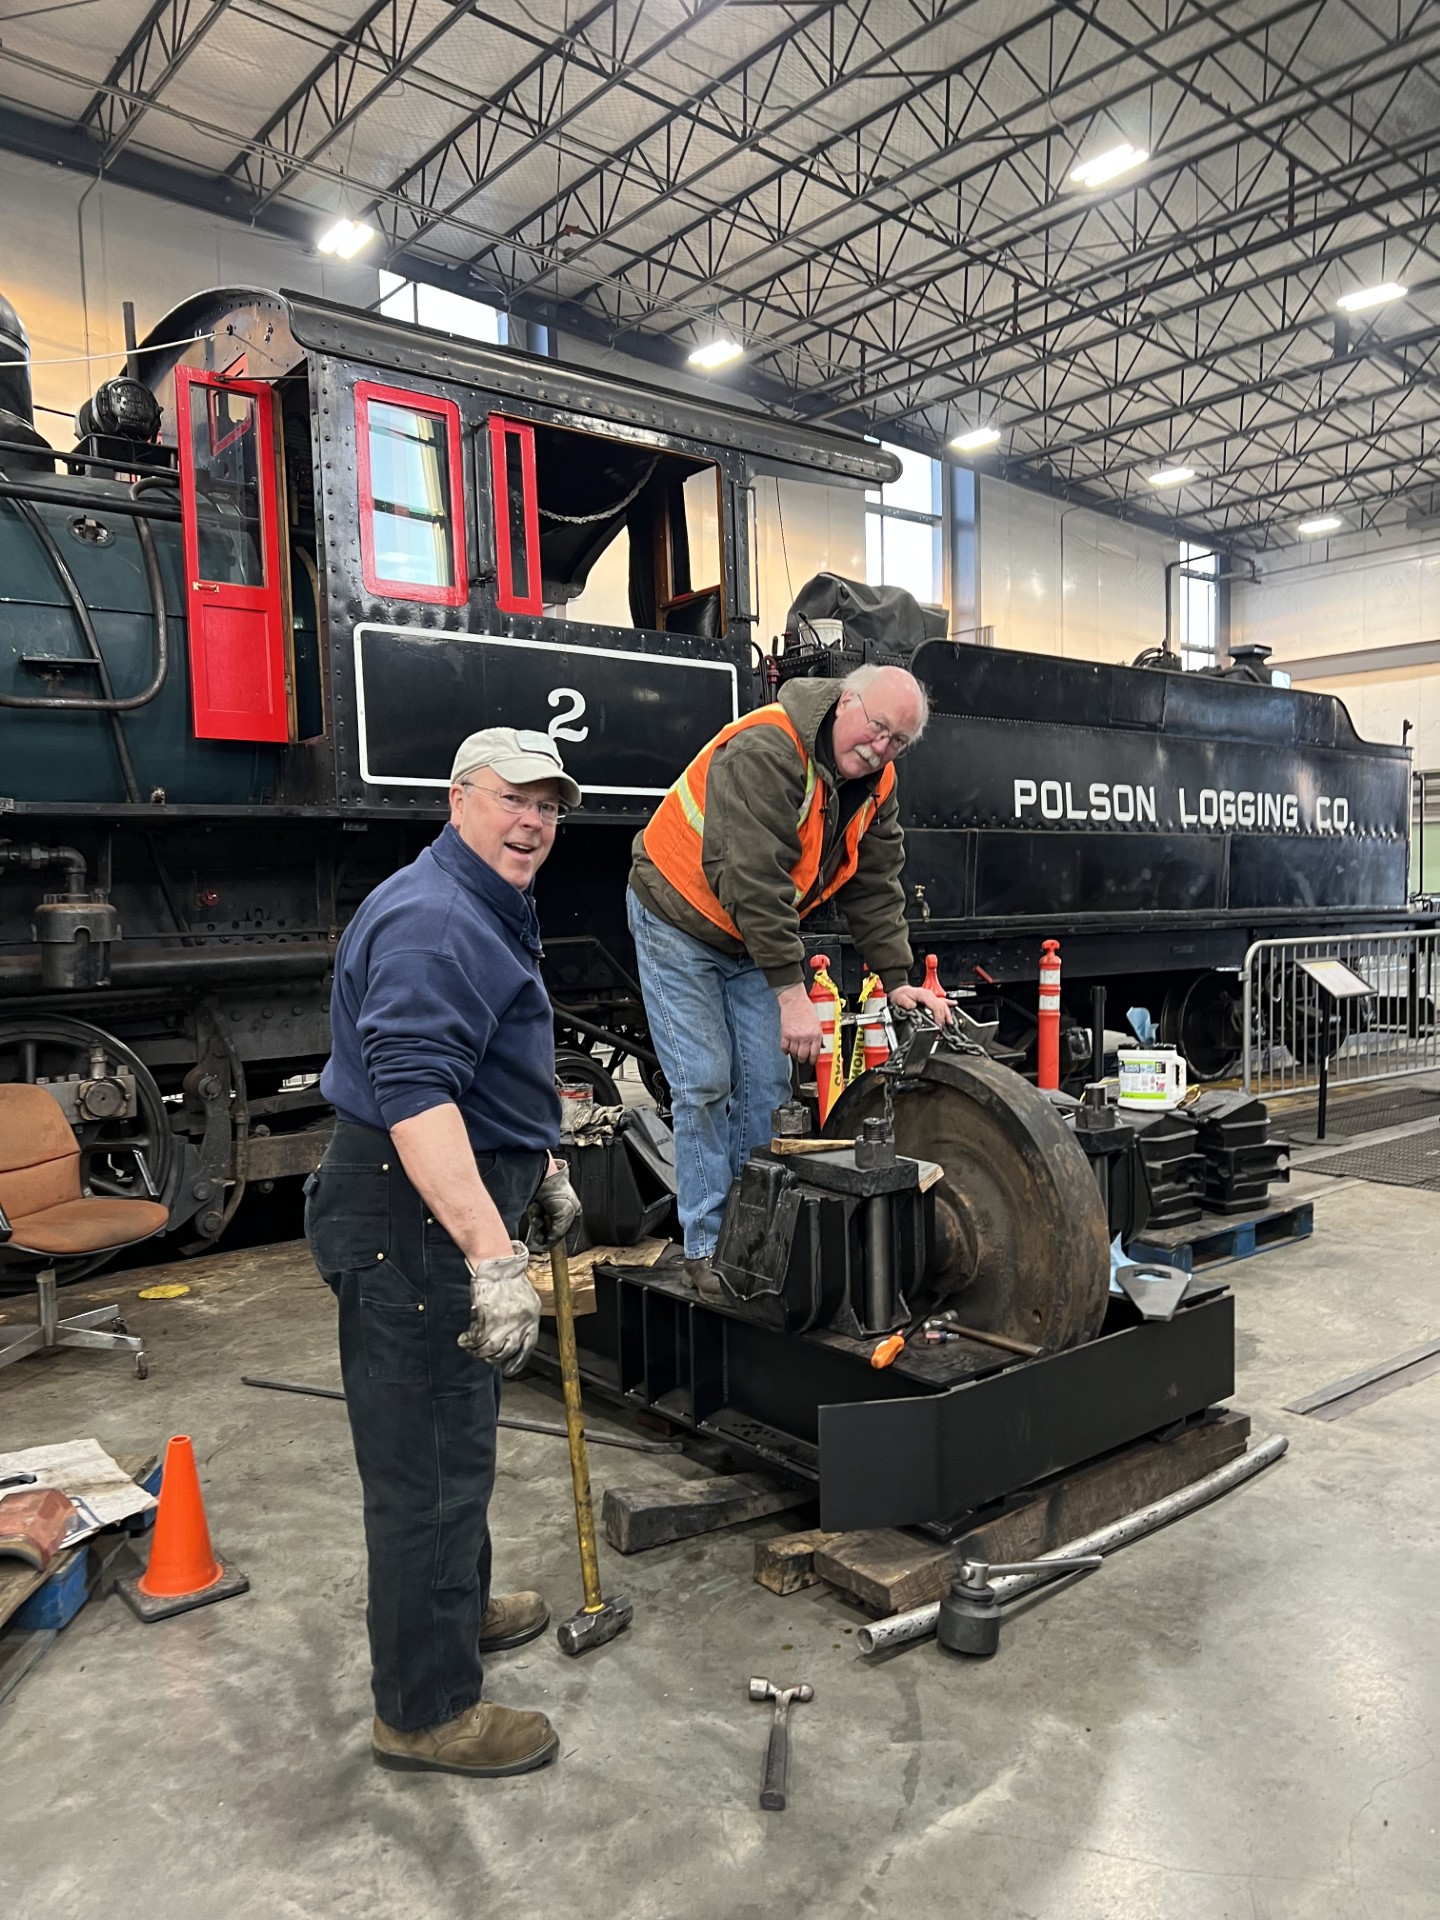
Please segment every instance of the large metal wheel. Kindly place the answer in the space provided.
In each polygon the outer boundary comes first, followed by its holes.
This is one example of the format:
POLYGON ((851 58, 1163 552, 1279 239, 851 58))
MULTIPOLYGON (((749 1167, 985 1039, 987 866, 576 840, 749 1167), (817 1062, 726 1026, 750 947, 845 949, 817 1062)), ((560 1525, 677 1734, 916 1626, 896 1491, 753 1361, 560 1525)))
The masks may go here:
MULTIPOLYGON (((52 1015, 0 1024, 0 1083, 34 1083, 40 1079, 62 1081, 73 1075, 90 1080, 95 1054, 101 1053, 108 1068, 127 1067, 135 1077, 137 1112, 134 1116, 85 1118, 75 1130, 79 1142, 82 1189, 88 1193, 119 1198, 146 1197, 134 1154, 121 1148, 137 1148, 143 1151, 157 1190, 169 1202, 169 1185, 176 1162, 177 1147, 160 1090, 145 1064, 129 1047, 101 1029, 76 1019, 52 1015)), ((110 1254, 56 1261, 59 1283, 74 1281, 104 1265, 110 1254)))
POLYGON ((1158 1028, 1162 1042, 1175 1047, 1185 1056, 1192 1080, 1209 1081, 1230 1076, 1236 1071, 1241 1057, 1243 1037, 1243 999, 1239 977, 1210 971, 1185 977, 1166 989, 1158 1028))
MULTIPOLYGON (((1049 1101, 1010 1069, 980 1057, 933 1056, 919 1079, 893 1082, 893 1120, 899 1153, 940 1163, 945 1173, 936 1190, 936 1267, 920 1299, 910 1302, 916 1313, 952 1308, 968 1324, 1057 1351, 1095 1337, 1103 1321, 1109 1282, 1109 1238, 1105 1208, 1089 1160, 1049 1101)), ((855 1135, 863 1119, 884 1114, 886 1090, 881 1076, 872 1072, 854 1083, 832 1110, 825 1131, 842 1138, 855 1135)))

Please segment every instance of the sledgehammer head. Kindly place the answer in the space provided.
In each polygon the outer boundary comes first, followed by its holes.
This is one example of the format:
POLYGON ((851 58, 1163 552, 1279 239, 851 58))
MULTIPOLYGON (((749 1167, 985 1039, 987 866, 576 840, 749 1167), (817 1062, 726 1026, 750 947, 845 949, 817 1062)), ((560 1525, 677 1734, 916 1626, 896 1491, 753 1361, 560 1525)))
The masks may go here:
POLYGON ((605 1600, 594 1611, 583 1609, 557 1627, 557 1639, 561 1650, 568 1655, 577 1656, 614 1639, 629 1626, 633 1617, 633 1603, 625 1596, 616 1596, 605 1600))

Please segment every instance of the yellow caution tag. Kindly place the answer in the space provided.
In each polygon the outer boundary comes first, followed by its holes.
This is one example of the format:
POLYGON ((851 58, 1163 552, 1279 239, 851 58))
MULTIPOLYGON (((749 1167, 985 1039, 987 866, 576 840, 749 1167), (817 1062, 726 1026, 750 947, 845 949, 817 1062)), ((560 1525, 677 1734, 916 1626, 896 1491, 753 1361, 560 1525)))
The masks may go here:
POLYGON ((142 1300, 157 1300, 172 1299, 188 1295, 191 1290, 190 1285, 179 1283, 165 1283, 145 1288, 139 1291, 138 1298, 142 1300))

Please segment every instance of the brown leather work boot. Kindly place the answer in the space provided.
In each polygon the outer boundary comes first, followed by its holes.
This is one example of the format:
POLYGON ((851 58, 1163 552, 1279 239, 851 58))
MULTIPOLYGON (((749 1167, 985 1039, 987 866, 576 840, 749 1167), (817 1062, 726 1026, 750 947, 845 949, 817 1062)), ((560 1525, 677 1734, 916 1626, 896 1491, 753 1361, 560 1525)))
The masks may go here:
POLYGON ((684 1274, 687 1290, 703 1303, 715 1305, 729 1303, 732 1297, 710 1259, 704 1256, 691 1258, 687 1257, 684 1262, 684 1274))
POLYGON ((376 1716, 372 1730, 372 1754, 379 1765, 393 1770, 440 1771, 482 1777, 501 1777, 523 1773, 543 1766, 557 1757, 559 1737, 543 1713, 511 1709, 483 1700, 445 1725, 406 1733, 391 1728, 376 1716))
POLYGON ((539 1594, 532 1591, 523 1591, 516 1594, 492 1596, 481 1623, 479 1645, 481 1655, 515 1648, 537 1637, 545 1630, 550 1618, 548 1607, 539 1594))

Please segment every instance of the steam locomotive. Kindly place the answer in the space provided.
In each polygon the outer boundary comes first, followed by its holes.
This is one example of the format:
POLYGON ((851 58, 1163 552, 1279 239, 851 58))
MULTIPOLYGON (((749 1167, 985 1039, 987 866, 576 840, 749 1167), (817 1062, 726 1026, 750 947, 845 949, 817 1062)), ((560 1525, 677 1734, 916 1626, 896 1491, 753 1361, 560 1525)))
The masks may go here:
MULTIPOLYGON (((544 873, 545 968, 568 1065, 606 1092, 621 1055, 656 1078, 624 923, 623 894, 632 834, 700 744, 794 673, 841 673, 861 659, 903 659, 929 687, 933 722, 900 769, 913 944, 936 953, 946 985, 973 984, 1025 1038, 1040 938, 1062 936, 1069 993, 1100 979, 1152 1006, 1200 1072, 1216 1072, 1237 1046, 1235 969, 1254 936, 1399 922, 1405 901, 1408 753, 1359 741, 1340 702, 1271 686, 1253 665, 1225 678, 1078 663, 847 626, 833 646, 804 631, 761 646, 751 556, 756 475, 873 489, 898 476, 893 456, 863 440, 432 332, 295 293, 202 292, 166 316, 80 413, 76 446, 58 454, 34 428, 24 326, 0 304, 0 1080, 45 1081, 77 1130, 92 1191, 133 1192, 137 1143, 188 1246, 213 1243, 246 1190, 314 1167, 330 1125, 315 1081, 328 1049, 327 978, 338 935, 367 891, 434 837, 455 741, 479 724, 548 725, 586 796, 544 873)), ((862 968, 839 919, 814 917, 805 928, 853 989, 862 968)))

